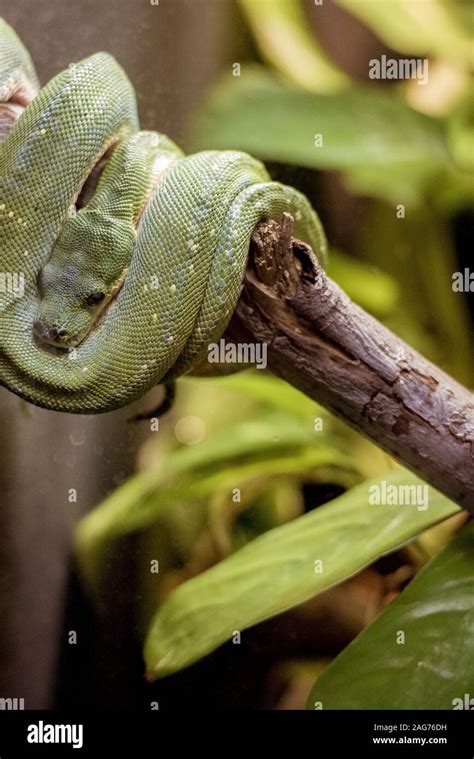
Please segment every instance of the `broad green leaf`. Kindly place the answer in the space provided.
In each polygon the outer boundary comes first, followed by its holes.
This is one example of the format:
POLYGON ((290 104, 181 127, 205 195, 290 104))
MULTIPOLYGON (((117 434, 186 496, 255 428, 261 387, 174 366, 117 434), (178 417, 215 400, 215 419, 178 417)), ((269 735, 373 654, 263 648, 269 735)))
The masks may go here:
MULTIPOLYGON (((405 543, 428 527, 457 512, 459 507, 429 487, 429 508, 423 511, 414 506, 369 505, 369 487, 379 480, 364 482, 333 501, 291 522, 266 533, 212 568, 183 584, 173 591, 158 611, 150 626, 144 649, 146 665, 150 676, 157 677, 167 675, 191 664, 216 648, 232 636, 234 630, 243 630, 306 600, 312 596, 349 577, 382 555, 405 543), (316 571, 322 565, 322 572, 316 571)), ((422 485, 422 481, 406 470, 396 469, 382 478, 389 484, 397 486, 422 485)))
POLYGON ((338 170, 346 173, 349 181, 355 184, 360 192, 410 204, 450 165, 444 130, 441 123, 410 108, 396 94, 385 92, 382 88, 357 86, 337 94, 316 95, 283 86, 261 68, 255 67, 238 78, 227 78, 216 87, 207 108, 194 120, 190 145, 191 151, 207 148, 244 150, 262 159, 327 170, 338 170))
POLYGON ((466 23, 458 24, 458 14, 450 7, 452 3, 439 0, 336 0, 337 3, 364 23, 383 41, 390 47, 403 52, 427 56, 437 56, 468 64, 473 62, 473 41, 466 23))
POLYGON ((242 488, 249 482, 278 477, 302 478, 333 482, 349 487, 360 478, 349 456, 344 453, 339 445, 323 432, 314 432, 309 425, 302 425, 287 417, 275 415, 271 422, 263 417, 257 422, 244 422, 233 427, 231 436, 225 429, 214 435, 211 439, 191 448, 179 449, 166 455, 155 467, 133 477, 115 491, 101 504, 80 521, 76 533, 76 547, 79 563, 85 579, 92 585, 97 581, 112 541, 118 537, 151 525, 175 504, 189 503, 191 507, 197 500, 208 498, 221 489, 231 492, 234 487, 242 488))
POLYGON ((301 5, 293 0, 239 0, 239 4, 255 37, 256 42, 265 59, 296 84, 306 89, 317 92, 330 92, 349 85, 349 78, 331 62, 309 30, 301 5))
POLYGON ((316 702, 320 702, 323 709, 443 709, 464 708, 465 694, 474 694, 474 522, 472 520, 442 552, 423 568, 396 600, 333 661, 316 682, 308 700, 308 708, 314 708, 316 702))

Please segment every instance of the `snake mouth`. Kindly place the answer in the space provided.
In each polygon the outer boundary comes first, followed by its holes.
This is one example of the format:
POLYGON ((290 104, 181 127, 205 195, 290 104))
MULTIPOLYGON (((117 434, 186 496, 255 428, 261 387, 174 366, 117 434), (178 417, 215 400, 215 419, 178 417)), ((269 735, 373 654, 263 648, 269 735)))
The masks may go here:
POLYGON ((91 333, 95 331, 103 320, 122 287, 128 272, 127 266, 111 287, 107 296, 90 320, 86 328, 76 335, 71 336, 64 324, 60 325, 55 323, 51 326, 47 325, 40 319, 35 320, 32 327, 35 338, 44 346, 50 346, 65 351, 78 347, 91 333))
POLYGON ((41 320, 36 320, 33 324, 33 332, 36 338, 42 342, 58 348, 68 348, 70 345, 70 339, 68 334, 64 327, 53 326, 49 328, 46 327, 41 320))
POLYGON ((68 351, 78 346, 90 332, 93 327, 93 325, 86 330, 80 335, 72 338, 65 329, 59 329, 55 327, 47 329, 40 320, 36 320, 33 325, 33 333, 37 341, 40 341, 42 347, 51 347, 63 351, 68 351))

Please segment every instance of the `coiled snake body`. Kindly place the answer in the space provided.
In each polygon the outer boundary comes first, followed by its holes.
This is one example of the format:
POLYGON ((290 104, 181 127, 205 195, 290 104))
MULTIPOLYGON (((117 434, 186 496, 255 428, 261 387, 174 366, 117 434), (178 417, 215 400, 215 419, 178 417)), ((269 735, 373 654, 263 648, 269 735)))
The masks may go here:
POLYGON ((165 135, 139 131, 134 91, 122 69, 108 54, 99 53, 71 66, 39 91, 34 69, 26 50, 6 23, 0 20, 0 127, 7 134, 0 143, 0 265, 4 283, 15 274, 22 276, 22 296, 5 286, 0 293, 0 383, 32 403, 52 409, 78 413, 97 413, 123 406, 143 395, 151 386, 188 372, 205 356, 209 344, 222 334, 239 297, 252 230, 262 218, 279 218, 284 210, 294 215, 296 234, 309 243, 318 255, 324 256, 325 240, 319 220, 306 198, 293 188, 271 181, 262 164, 246 154, 232 151, 208 151, 186 157, 165 135), (84 203, 84 184, 105 156, 106 162, 93 196, 84 203))

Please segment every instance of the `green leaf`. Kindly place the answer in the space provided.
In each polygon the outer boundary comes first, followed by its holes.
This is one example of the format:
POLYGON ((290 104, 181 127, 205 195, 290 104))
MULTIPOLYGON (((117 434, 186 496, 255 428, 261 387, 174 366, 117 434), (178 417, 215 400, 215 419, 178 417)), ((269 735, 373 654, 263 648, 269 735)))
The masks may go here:
POLYGON ((316 682, 308 700, 308 708, 314 708, 315 702, 321 702, 323 709, 442 709, 463 708, 455 699, 463 701, 465 694, 474 694, 474 521, 471 521, 441 553, 425 566, 398 598, 333 661, 316 682))
POLYGON ((131 478, 82 519, 76 529, 76 548, 79 564, 85 580, 92 588, 98 581, 112 541, 118 537, 144 528, 154 523, 173 505, 187 503, 191 506, 201 499, 205 499, 222 489, 232 492, 235 487, 243 488, 247 482, 279 477, 291 477, 330 481, 348 487, 360 478, 349 456, 345 454, 335 439, 321 432, 316 433, 310 424, 304 424, 278 413, 266 417, 262 415, 257 422, 246 421, 232 427, 232 434, 225 428, 208 440, 191 448, 179 449, 169 453, 153 468, 131 478))
MULTIPOLYGON (((368 503, 369 487, 379 480, 364 482, 333 501, 300 518, 266 533, 212 568, 183 584, 170 594, 151 623, 144 650, 147 669, 151 677, 164 676, 189 665, 202 657, 230 638, 235 630, 243 630, 306 600, 317 593, 349 577, 382 555, 405 543, 428 527, 455 513, 459 507, 430 487, 429 509, 421 511, 414 506, 373 506, 368 503), (323 572, 315 572, 315 563, 322 560, 323 572)), ((422 482, 406 470, 396 469, 383 477, 388 485, 418 485, 422 482)))
POLYGON ((396 95, 375 87, 357 86, 337 94, 316 95, 283 86, 261 68, 253 67, 237 78, 226 78, 214 91, 208 106, 194 121, 190 149, 242 149, 262 159, 324 170, 337 170, 345 172, 349 181, 360 191, 370 195, 386 197, 395 202, 413 203, 439 174, 445 172, 450 163, 444 130, 441 123, 410 108, 396 95))
POLYGON ((390 47, 403 52, 420 55, 437 56, 467 64, 473 62, 473 41, 466 23, 458 23, 458 13, 453 10, 452 3, 439 0, 425 0, 421 2, 416 0, 335 0, 338 4, 355 16, 372 30, 376 35, 390 47))
POLYGON ((309 30, 301 5, 293 0, 239 0, 239 4, 254 35, 257 44, 264 58, 289 79, 303 88, 317 92, 330 92, 349 85, 350 79, 332 63, 309 30))

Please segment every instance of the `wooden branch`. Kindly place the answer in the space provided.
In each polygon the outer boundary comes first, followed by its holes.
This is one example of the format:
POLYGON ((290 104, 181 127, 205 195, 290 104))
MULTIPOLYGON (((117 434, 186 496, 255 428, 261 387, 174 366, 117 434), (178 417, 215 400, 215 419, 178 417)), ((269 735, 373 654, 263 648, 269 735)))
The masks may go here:
POLYGON ((357 305, 325 274, 312 251, 306 244, 292 238, 292 218, 285 213, 280 225, 273 221, 260 223, 253 234, 248 265, 241 297, 224 337, 230 342, 267 343, 267 368, 343 419, 433 486, 474 514, 474 397, 470 392, 414 350, 357 305))

